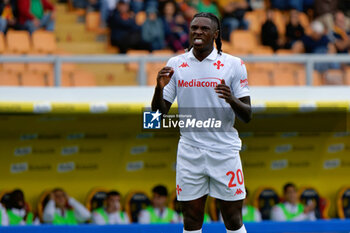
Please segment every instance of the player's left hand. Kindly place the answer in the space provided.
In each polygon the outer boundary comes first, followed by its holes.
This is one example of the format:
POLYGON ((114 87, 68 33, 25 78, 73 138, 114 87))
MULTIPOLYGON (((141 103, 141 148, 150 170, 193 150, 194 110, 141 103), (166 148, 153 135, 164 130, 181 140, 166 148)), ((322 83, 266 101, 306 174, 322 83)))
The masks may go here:
POLYGON ((218 97, 221 98, 226 99, 224 100, 228 103, 232 103, 233 99, 233 98, 230 87, 225 84, 225 80, 223 79, 222 79, 220 84, 215 87, 215 92, 219 94, 218 97))

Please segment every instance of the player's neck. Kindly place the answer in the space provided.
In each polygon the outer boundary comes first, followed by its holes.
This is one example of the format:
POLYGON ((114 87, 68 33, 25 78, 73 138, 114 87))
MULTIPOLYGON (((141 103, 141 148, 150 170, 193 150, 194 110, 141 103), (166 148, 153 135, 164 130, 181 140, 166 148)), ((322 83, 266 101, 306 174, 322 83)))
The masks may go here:
POLYGON ((193 53, 197 60, 201 61, 205 59, 206 57, 210 55, 214 48, 213 46, 207 49, 199 51, 201 50, 199 50, 193 49, 193 53))

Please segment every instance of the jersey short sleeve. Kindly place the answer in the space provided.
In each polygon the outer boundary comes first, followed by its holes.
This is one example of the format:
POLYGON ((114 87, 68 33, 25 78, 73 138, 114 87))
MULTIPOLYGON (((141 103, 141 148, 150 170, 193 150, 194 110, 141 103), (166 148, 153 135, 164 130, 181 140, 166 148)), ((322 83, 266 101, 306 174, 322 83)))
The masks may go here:
POLYGON ((171 103, 173 103, 176 97, 176 70, 175 59, 173 58, 171 58, 167 63, 166 67, 167 66, 171 67, 174 69, 174 73, 169 82, 164 88, 163 91, 163 99, 171 103))
POLYGON ((246 66, 241 59, 238 64, 236 61, 233 67, 234 67, 233 77, 233 81, 231 85, 231 89, 233 93, 233 95, 237 98, 245 97, 246 96, 250 96, 250 90, 249 92, 248 82, 246 66))

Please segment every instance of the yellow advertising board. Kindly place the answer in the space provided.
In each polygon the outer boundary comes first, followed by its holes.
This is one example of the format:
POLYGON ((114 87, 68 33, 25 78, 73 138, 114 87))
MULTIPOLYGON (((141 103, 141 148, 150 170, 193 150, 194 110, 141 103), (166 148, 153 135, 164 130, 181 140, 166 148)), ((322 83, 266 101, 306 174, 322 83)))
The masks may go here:
MULTIPOLYGON (((160 132, 143 130, 143 105, 129 105, 114 103, 8 103, 0 102, 0 191, 16 188, 23 189, 29 202, 35 206, 41 193, 45 190, 61 186, 71 195, 84 202, 89 190, 98 187, 119 190, 123 195, 132 190, 143 190, 149 193, 151 188, 157 184, 165 184, 171 192, 175 190, 175 173, 176 155, 179 132, 160 132)), ((241 153, 246 185, 252 194, 260 186, 272 186, 281 193, 282 186, 287 182, 294 182, 299 186, 314 186, 324 196, 330 199, 332 203, 330 216, 335 216, 335 199, 337 191, 343 186, 350 184, 350 152, 349 103, 314 103, 306 112, 305 107, 310 105, 303 103, 280 103, 272 102, 261 104, 255 111, 253 121, 246 125, 241 123, 237 124, 243 144, 241 153)))

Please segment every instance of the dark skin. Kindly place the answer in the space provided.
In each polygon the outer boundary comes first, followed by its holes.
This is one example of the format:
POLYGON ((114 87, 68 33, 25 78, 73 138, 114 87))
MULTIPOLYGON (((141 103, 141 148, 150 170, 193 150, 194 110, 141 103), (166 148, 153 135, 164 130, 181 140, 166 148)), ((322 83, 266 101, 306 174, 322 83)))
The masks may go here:
MULTIPOLYGON (((214 41, 218 36, 219 32, 216 23, 210 19, 205 17, 197 17, 192 20, 190 27, 190 39, 193 46, 193 54, 199 61, 203 61, 212 51, 214 48, 214 41), (201 42, 197 42, 199 38, 201 42)), ((230 87, 226 85, 223 79, 220 84, 215 87, 215 90, 218 94, 218 98, 224 99, 231 107, 239 119, 246 123, 251 120, 251 110, 250 97, 235 98, 232 93, 230 87)), ((203 223, 206 198, 207 200, 207 195, 206 195, 198 199, 190 201, 181 201, 184 218, 184 229, 188 231, 192 231, 201 229, 203 223)), ((237 230, 241 228, 243 224, 242 219, 242 212, 243 200, 235 201, 229 201, 219 200, 220 208, 224 221, 225 225, 228 230, 237 230)), ((164 114, 168 113, 171 106, 171 103, 163 99, 163 89, 169 82, 174 72, 173 68, 169 67, 164 67, 159 72, 157 78, 157 83, 152 103, 152 110, 156 110, 159 109, 164 114)))

